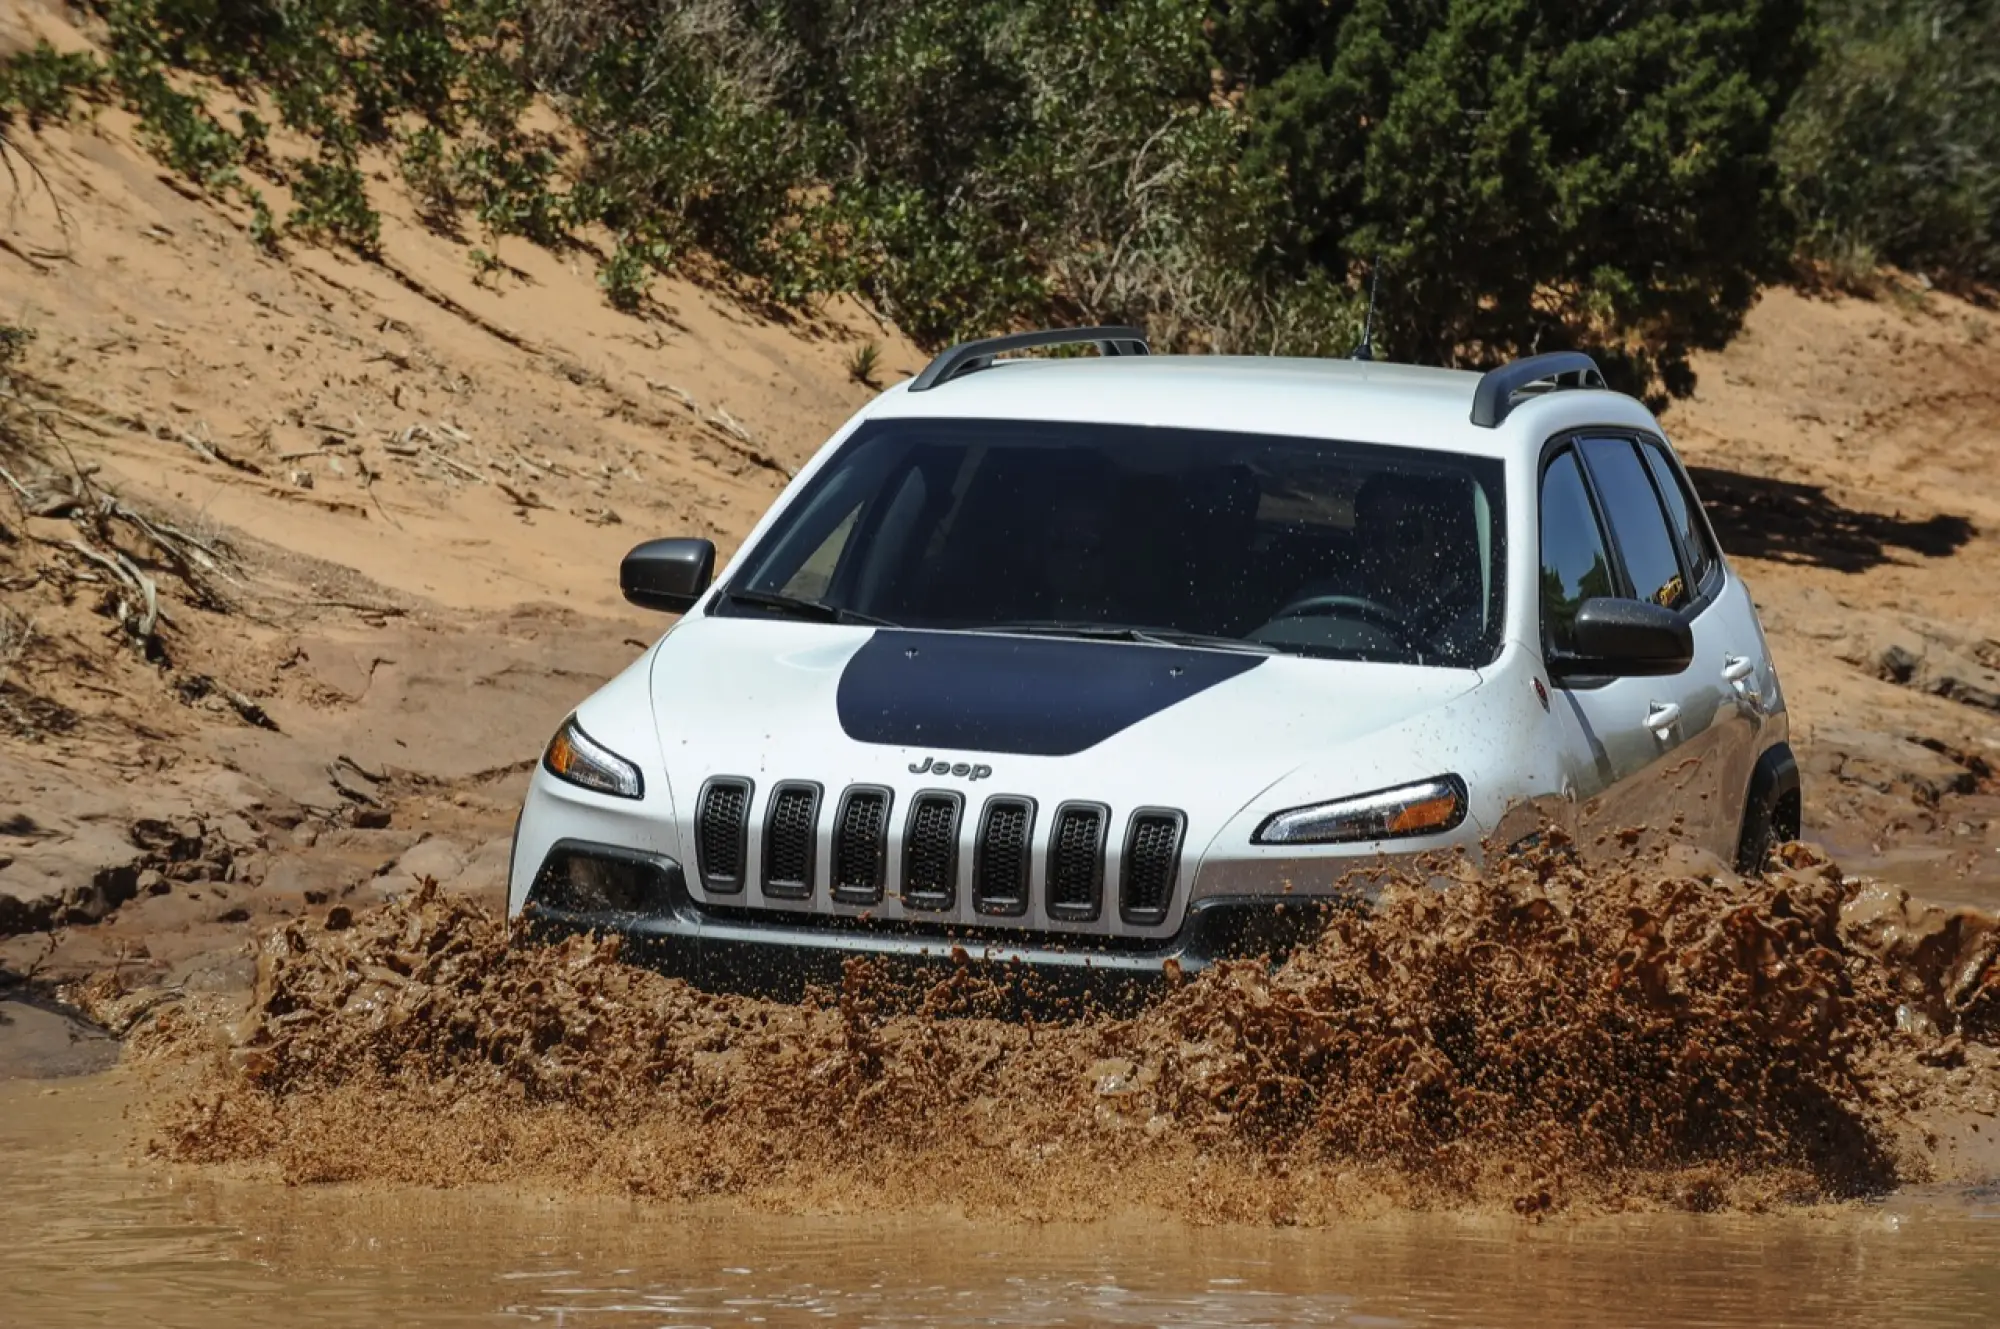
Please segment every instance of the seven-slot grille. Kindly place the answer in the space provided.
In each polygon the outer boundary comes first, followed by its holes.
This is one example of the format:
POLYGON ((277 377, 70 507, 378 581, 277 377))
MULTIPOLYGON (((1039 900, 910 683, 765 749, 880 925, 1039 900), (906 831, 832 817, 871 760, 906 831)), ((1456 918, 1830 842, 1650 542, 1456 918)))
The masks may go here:
POLYGON ((1099 804, 1069 803, 1057 809, 1048 855, 1046 898, 1049 913, 1055 918, 1071 921, 1094 921, 1100 914, 1104 866, 1103 856, 1108 810, 1099 804))
POLYGON ((948 792, 928 792, 919 794, 913 802, 904 837, 903 854, 902 900, 907 906, 928 910, 949 910, 955 905, 959 851, 959 834, 963 796, 948 792))
POLYGON ((1162 809, 1140 809, 1131 819, 1123 854, 1120 899, 1121 916, 1129 923, 1145 925, 1164 921, 1178 871, 1184 818, 1180 812, 1162 809))
POLYGON ((833 898, 841 903, 872 904, 882 899, 886 862, 888 815, 892 794, 885 788, 855 786, 846 791, 842 799, 834 833, 832 891, 833 898))
MULTIPOLYGON (((915 794, 904 817, 900 847, 899 900, 913 911, 946 912, 958 907, 962 834, 972 817, 971 895, 979 914, 1016 918, 1029 912, 1037 805, 1030 798, 998 794, 970 812, 963 794, 931 789, 915 794)), ((866 906, 881 902, 887 886, 893 792, 880 786, 852 786, 831 800, 821 786, 807 781, 783 781, 773 787, 763 807, 757 865, 763 895, 773 899, 810 901, 817 889, 822 821, 833 802, 828 877, 834 902, 866 906)), ((1110 808, 1095 802, 1067 802, 1056 808, 1045 849, 1044 905, 1050 919, 1074 923, 1100 922, 1104 911, 1113 820, 1110 808)), ((1175 809, 1141 808, 1126 819, 1117 875, 1117 916, 1130 925, 1153 926, 1167 918, 1179 872, 1186 817, 1175 809)), ((698 796, 694 828, 698 878, 708 893, 740 893, 750 867, 750 816, 755 784, 745 777, 722 776, 708 780, 698 796)))
POLYGON ((744 881, 749 808, 753 785, 748 780, 733 778, 714 778, 705 785, 698 799, 696 812, 697 868, 704 888, 713 893, 732 894, 741 891, 744 881))
POLYGON ((763 893, 770 897, 795 899, 809 898, 813 890, 821 790, 817 784, 790 781, 774 788, 766 816, 762 860, 763 893))
POLYGON ((1032 800, 1015 797, 993 797, 986 802, 975 843, 973 879, 973 903, 981 914, 1020 915, 1027 910, 1031 861, 1030 848, 1035 809, 1032 800))

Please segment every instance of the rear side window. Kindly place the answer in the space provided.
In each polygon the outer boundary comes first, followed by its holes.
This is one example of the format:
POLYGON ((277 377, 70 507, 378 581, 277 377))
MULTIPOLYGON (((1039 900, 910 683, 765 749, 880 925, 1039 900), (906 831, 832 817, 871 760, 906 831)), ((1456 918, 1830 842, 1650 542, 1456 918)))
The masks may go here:
POLYGON ((1544 636, 1546 647, 1559 653, 1573 646, 1573 624, 1579 607, 1585 599, 1617 595, 1606 546, 1574 452, 1566 448, 1549 463, 1542 480, 1541 507, 1541 571, 1544 636))
POLYGON ((1687 606, 1694 594, 1687 585, 1658 495, 1633 443, 1625 439, 1584 439, 1578 444, 1605 512, 1612 538, 1619 549, 1636 598, 1677 610, 1687 606))
POLYGON ((1695 502, 1676 469, 1668 460, 1658 444, 1643 441, 1641 447, 1665 505, 1668 517, 1680 539, 1681 545, 1689 563, 1689 576, 1697 591, 1704 585, 1719 561, 1710 542, 1707 530, 1697 513, 1695 502))

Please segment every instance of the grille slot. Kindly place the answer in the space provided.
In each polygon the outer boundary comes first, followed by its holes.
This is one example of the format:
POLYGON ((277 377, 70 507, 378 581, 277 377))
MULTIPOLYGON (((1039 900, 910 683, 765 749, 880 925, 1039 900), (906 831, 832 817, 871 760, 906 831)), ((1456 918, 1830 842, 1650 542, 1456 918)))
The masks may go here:
POLYGON ((880 787, 854 786, 844 792, 834 831, 832 893, 834 900, 844 903, 867 904, 879 902, 883 895, 886 858, 888 816, 891 802, 891 791, 880 787))
POLYGON ((1100 804, 1066 803, 1056 810, 1048 857, 1046 903, 1050 916, 1067 921, 1095 921, 1101 912, 1104 864, 1103 855, 1109 810, 1100 804))
POLYGON ((790 782, 774 787, 765 820, 762 861, 763 893, 773 898, 804 899, 812 896, 817 849, 818 815, 822 791, 816 783, 790 782))
POLYGON ((1026 911, 1029 891, 1030 848, 1035 812, 1034 801, 1024 798, 1005 796, 988 799, 983 810, 975 846, 973 881, 973 906, 983 914, 1019 915, 1026 911))
POLYGON ((715 777, 705 784, 697 801, 696 818, 697 869, 704 889, 712 893, 731 894, 742 891, 747 853, 748 813, 753 786, 750 780, 734 777, 715 777))
POLYGON ((950 910, 956 902, 959 832, 963 803, 963 796, 949 792, 924 792, 915 796, 904 833, 902 899, 906 906, 928 910, 950 910))
POLYGON ((1157 924, 1165 919, 1177 876, 1185 819, 1181 812, 1163 809, 1139 809, 1130 820, 1122 858, 1120 913, 1126 922, 1136 924, 1157 924))

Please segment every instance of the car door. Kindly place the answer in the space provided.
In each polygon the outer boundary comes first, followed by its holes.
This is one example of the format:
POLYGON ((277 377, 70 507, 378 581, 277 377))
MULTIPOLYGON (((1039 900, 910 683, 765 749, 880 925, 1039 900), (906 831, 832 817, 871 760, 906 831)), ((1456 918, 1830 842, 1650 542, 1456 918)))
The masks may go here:
POLYGON ((1671 448, 1660 440, 1642 437, 1636 440, 1660 495, 1694 596, 1688 611, 1695 641, 1694 671, 1705 676, 1722 701, 1708 736, 1713 768, 1714 846, 1728 860, 1739 845, 1743 806, 1762 741, 1768 701, 1775 693, 1775 678, 1755 608, 1745 584, 1728 575, 1694 490, 1671 448))
MULTIPOLYGON (((1721 700, 1716 689, 1707 685, 1698 661, 1676 675, 1641 677, 1572 677, 1559 681, 1550 705, 1564 728, 1564 775, 1586 849, 1607 834, 1633 825, 1671 831, 1709 846, 1717 839, 1713 773, 1707 760, 1708 734, 1721 700)), ((1569 648, 1568 629, 1584 600, 1604 596, 1644 599, 1684 613, 1692 601, 1672 533, 1645 464, 1630 438, 1586 436, 1570 440, 1551 454, 1544 466, 1540 502, 1544 657, 1569 648)))

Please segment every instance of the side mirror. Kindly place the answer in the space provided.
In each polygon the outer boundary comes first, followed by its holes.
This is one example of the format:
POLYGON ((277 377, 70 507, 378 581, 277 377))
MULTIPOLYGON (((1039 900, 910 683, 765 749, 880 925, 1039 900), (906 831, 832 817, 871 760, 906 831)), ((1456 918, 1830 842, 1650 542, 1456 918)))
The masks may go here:
POLYGON ((1548 662, 1552 675, 1632 677, 1674 675, 1686 669, 1694 657, 1692 629, 1677 613, 1655 604, 1631 599, 1600 597, 1583 601, 1574 620, 1571 650, 1548 662))
POLYGON ((648 541, 633 548, 620 563, 620 588, 628 602, 649 609, 678 613, 689 610, 707 589, 713 578, 716 550, 712 542, 705 539, 676 538, 648 541))

